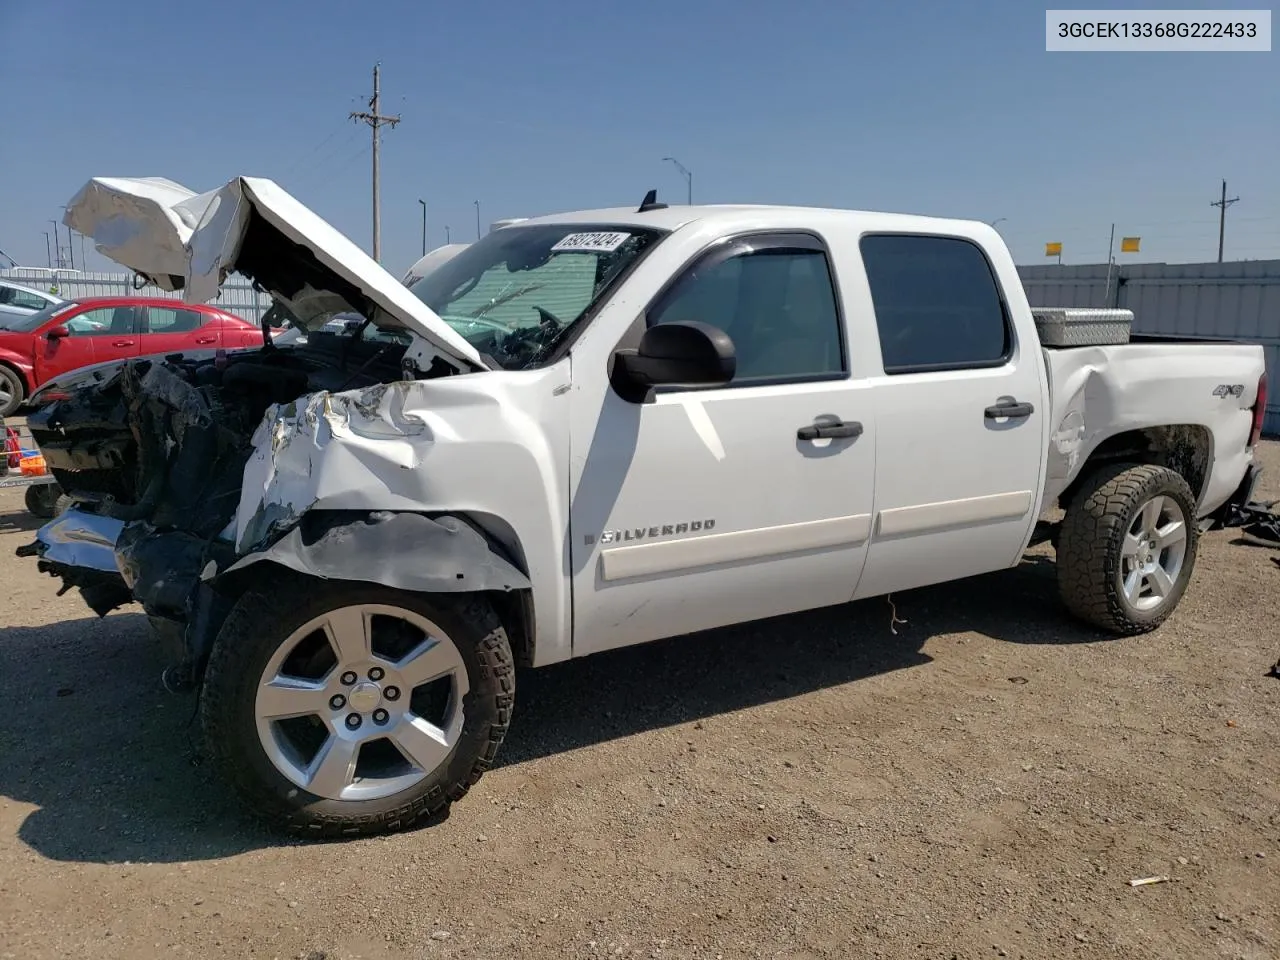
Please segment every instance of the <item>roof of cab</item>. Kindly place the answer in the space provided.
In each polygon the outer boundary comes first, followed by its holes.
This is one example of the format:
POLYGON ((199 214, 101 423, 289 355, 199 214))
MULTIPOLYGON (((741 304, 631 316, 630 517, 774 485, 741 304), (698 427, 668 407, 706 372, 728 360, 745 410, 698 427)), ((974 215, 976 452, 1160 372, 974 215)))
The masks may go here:
POLYGON ((853 222, 866 229, 920 232, 958 231, 968 233, 977 230, 994 230, 982 221, 940 218, 906 214, 802 206, 733 204, 729 205, 673 205, 641 212, 635 207, 620 207, 568 212, 532 218, 503 229, 515 229, 543 224, 577 223, 586 224, 612 224, 674 231, 694 222, 717 221, 729 229, 767 219, 787 224, 808 223, 816 226, 836 222, 853 222))

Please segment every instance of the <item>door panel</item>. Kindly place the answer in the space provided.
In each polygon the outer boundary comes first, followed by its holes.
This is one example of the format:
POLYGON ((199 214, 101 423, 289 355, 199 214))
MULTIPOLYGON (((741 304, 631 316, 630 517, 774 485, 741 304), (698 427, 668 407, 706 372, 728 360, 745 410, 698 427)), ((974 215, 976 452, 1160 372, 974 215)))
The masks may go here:
POLYGON ((860 242, 886 371, 874 386, 877 427, 876 519, 867 567, 857 595, 873 596, 1005 568, 1017 562, 1035 517, 1042 480, 1047 401, 1037 344, 1018 345, 995 275, 981 249, 964 239, 921 236, 870 237, 860 242), (1021 406, 988 410, 1003 403, 1021 406))
POLYGON ((203 348, 207 349, 220 345, 219 322, 209 314, 176 305, 172 307, 147 306, 146 311, 146 324, 143 347, 144 353, 158 353, 203 348))
POLYGON ((808 237, 754 238, 740 249, 723 248, 695 265, 647 311, 648 323, 697 319, 723 328, 734 341, 740 371, 729 385, 713 389, 656 392, 648 403, 627 403, 608 388, 605 377, 585 376, 572 406, 571 531, 575 655, 728 624, 845 602, 851 598, 865 561, 872 519, 876 432, 870 383, 848 376, 842 321, 836 308, 828 261, 821 244, 808 237), (815 437, 814 425, 841 422, 860 425, 839 438, 815 437))
POLYGON ((58 375, 94 363, 137 356, 139 352, 139 339, 136 333, 137 310, 129 306, 107 306, 61 315, 44 327, 38 337, 35 350, 36 381, 41 384, 58 375), (51 340, 47 336, 48 330, 59 325, 67 326, 70 336, 51 340))

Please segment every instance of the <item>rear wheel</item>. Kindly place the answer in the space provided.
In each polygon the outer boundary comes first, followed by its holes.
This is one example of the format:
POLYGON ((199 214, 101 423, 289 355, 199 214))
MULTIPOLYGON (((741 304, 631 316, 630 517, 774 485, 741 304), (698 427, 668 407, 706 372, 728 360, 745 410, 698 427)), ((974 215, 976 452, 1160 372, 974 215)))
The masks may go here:
POLYGON ((1194 568, 1198 543, 1194 495, 1185 480, 1173 470, 1157 465, 1113 465, 1092 474, 1067 508, 1056 549, 1060 596, 1073 614, 1094 625, 1123 636, 1153 630, 1166 620, 1182 598, 1194 568))
POLYGON ((0 364, 0 418, 6 417, 14 413, 18 410, 25 398, 25 386, 20 376, 13 369, 0 364))
POLYGON ((490 765, 505 734, 514 700, 513 662, 506 634, 488 602, 469 596, 422 596, 365 584, 291 583, 248 593, 235 606, 216 639, 204 680, 202 718, 207 748, 219 768, 257 814, 277 824, 317 836, 376 833, 400 828, 461 798, 490 765))

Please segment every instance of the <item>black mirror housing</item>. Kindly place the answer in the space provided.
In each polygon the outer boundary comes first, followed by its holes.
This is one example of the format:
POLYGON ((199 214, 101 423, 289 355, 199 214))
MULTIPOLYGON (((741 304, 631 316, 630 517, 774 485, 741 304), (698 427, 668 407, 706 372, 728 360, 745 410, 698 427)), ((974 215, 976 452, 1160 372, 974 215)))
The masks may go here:
POLYGON ((665 386, 690 388, 720 386, 730 383, 736 373, 736 353, 731 339, 722 329, 697 321, 682 321, 654 325, 645 331, 636 350, 616 350, 611 378, 614 388, 628 402, 644 402, 654 387, 665 386))

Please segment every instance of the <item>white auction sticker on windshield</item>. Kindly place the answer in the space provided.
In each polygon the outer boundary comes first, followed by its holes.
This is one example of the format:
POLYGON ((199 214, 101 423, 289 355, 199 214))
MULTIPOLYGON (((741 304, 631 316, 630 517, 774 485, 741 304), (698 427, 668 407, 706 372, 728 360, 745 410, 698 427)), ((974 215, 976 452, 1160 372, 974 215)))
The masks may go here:
POLYGON ((615 251, 632 235, 621 232, 583 232, 569 234, 552 246, 551 250, 555 252, 583 252, 610 253, 615 251))

